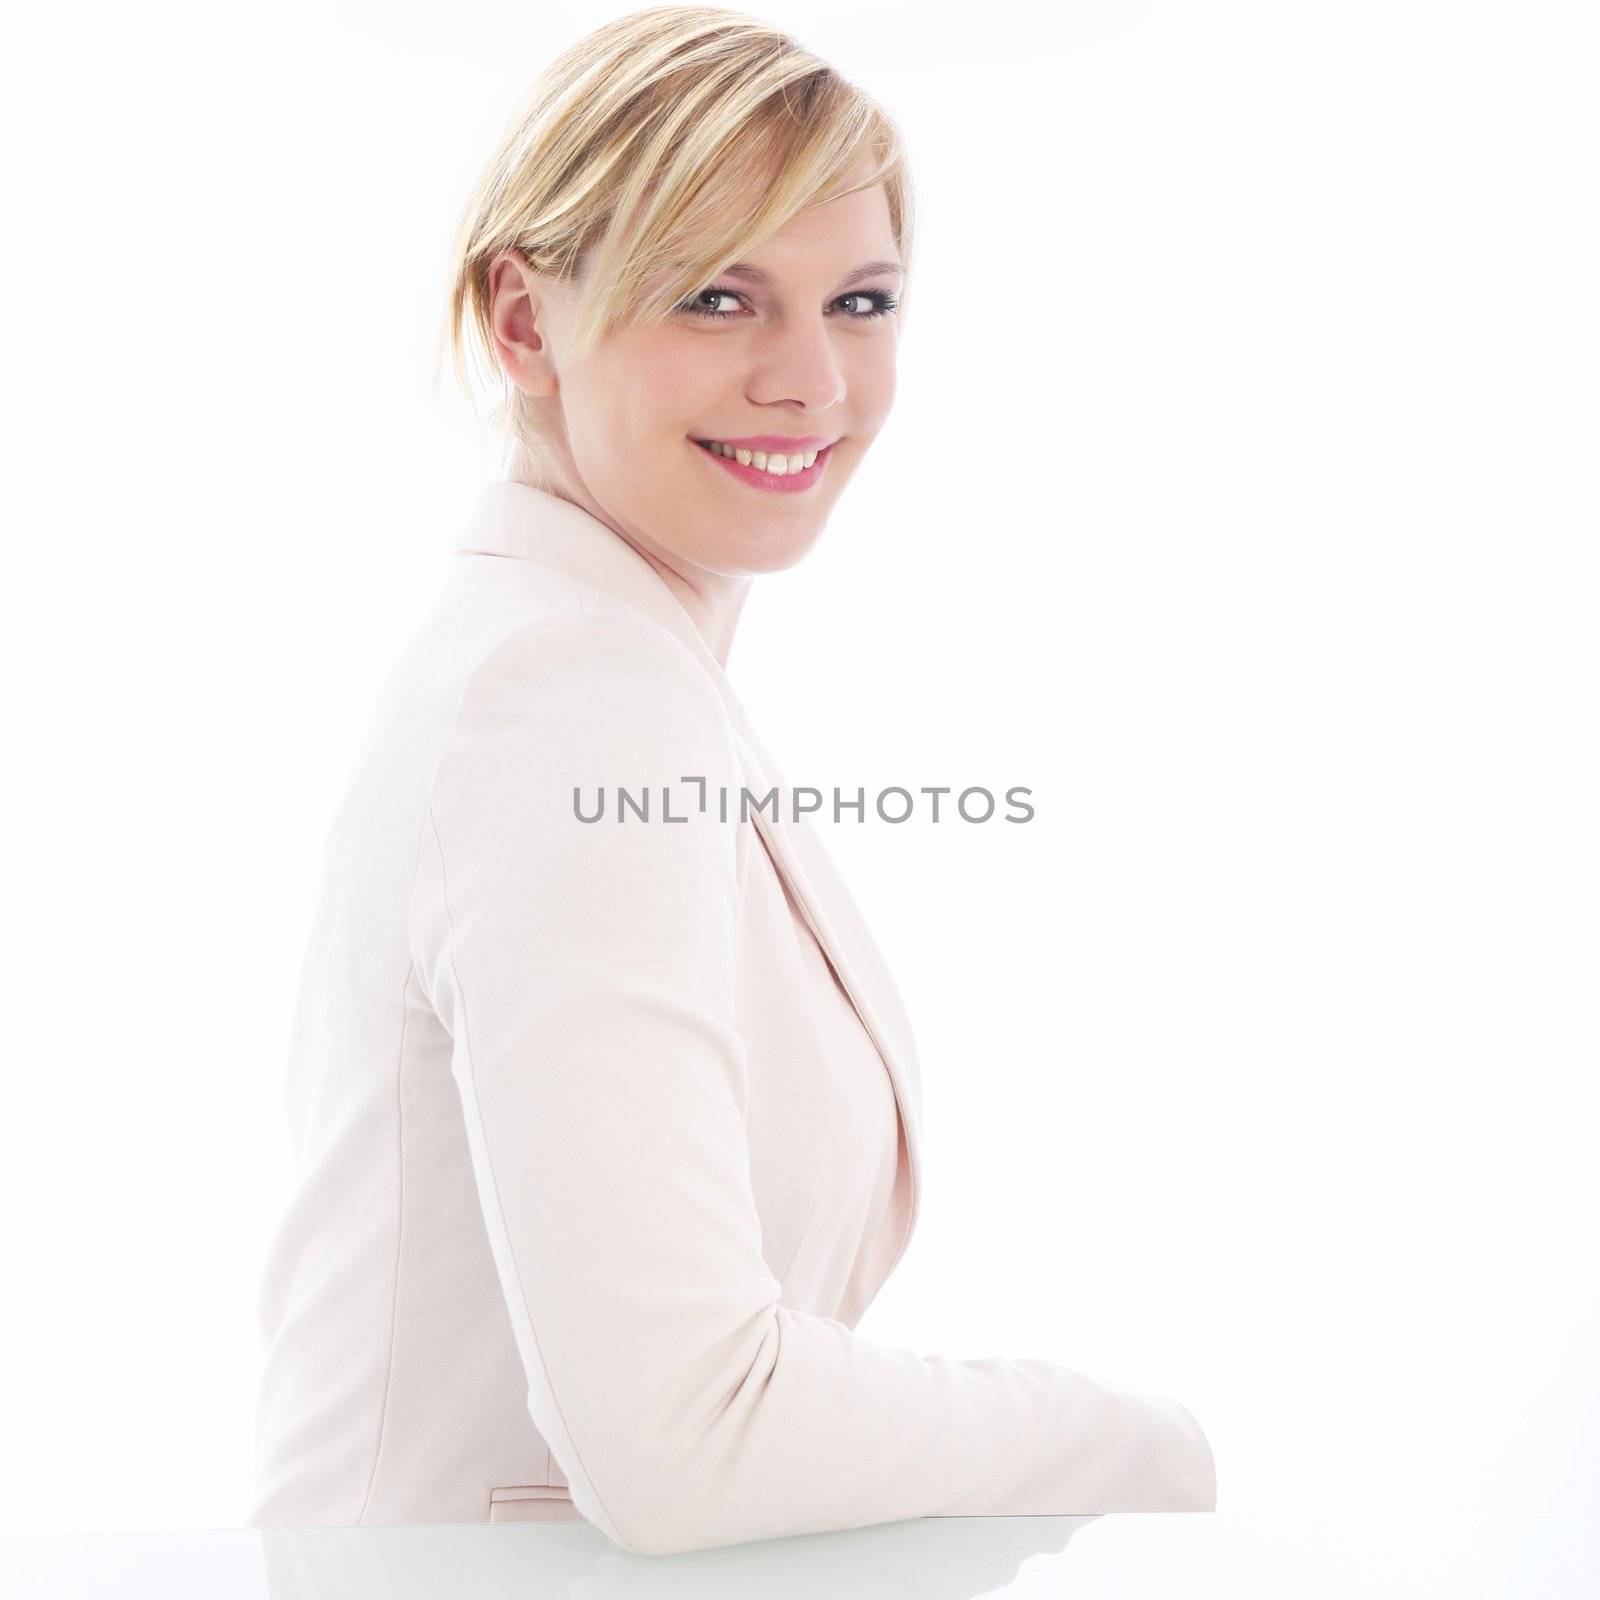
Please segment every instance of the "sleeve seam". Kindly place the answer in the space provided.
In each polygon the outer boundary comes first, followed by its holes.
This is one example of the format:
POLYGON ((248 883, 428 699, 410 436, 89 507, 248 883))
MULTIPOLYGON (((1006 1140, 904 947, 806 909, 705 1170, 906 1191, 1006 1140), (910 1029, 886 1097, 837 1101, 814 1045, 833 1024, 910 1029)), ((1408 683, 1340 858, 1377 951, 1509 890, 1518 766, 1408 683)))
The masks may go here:
MULTIPOLYGON (((443 846, 430 798, 426 819, 432 832, 440 870, 440 898, 448 931, 448 960, 462 1018, 462 1037, 459 1043, 465 1054, 468 1078, 472 1088, 473 1110, 483 1133, 483 1148, 494 1203, 504 1235, 510 1237, 486 1128, 482 1128, 477 1092, 474 1055, 471 1045, 468 1001, 455 962, 455 926, 449 903, 447 868, 443 846)), ((617 1543, 631 1554, 641 1553, 621 1532, 612 1514, 601 1499, 595 1480, 579 1456, 577 1440, 566 1418, 559 1395, 551 1379, 544 1351, 521 1275, 517 1272, 516 1281, 526 1321, 543 1374, 545 1386, 572 1446, 574 1463, 588 1483, 617 1543)))

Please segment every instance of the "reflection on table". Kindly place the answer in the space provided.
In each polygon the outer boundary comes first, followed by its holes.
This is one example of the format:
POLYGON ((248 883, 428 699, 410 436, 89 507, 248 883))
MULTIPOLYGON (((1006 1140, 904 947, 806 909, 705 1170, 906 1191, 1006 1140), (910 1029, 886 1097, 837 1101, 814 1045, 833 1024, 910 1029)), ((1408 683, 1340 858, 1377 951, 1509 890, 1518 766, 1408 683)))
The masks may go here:
POLYGON ((1600 1514, 1396 1513, 1382 1514, 1123 1513, 1073 1517, 928 1518, 662 1557, 630 1556, 586 1524, 473 1525, 18 1535, 0 1537, 0 1591, 10 1600, 112 1595, 134 1600, 205 1594, 211 1600, 584 1600, 968 1600, 995 1594, 1169 1600, 1352 1600, 1501 1600, 1591 1600, 1600 1595, 1600 1514))

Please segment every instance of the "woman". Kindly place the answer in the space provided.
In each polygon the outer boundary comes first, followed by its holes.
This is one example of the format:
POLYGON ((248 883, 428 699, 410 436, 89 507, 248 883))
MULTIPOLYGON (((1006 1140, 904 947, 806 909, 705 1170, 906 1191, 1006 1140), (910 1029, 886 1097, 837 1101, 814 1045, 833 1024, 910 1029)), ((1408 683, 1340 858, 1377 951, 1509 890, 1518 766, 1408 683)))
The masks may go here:
POLYGON ((726 10, 662 7, 621 19, 587 38, 549 69, 477 185, 459 237, 449 334, 474 325, 510 384, 511 472, 483 488, 438 605, 393 672, 331 833, 293 1031, 289 1105, 300 1179, 266 1265, 255 1525, 587 1519, 628 1551, 660 1553, 928 1515, 1213 1508, 1216 1482, 1207 1439, 1184 1406, 1040 1359, 959 1360, 870 1343, 851 1331, 907 1247, 920 1198, 917 1066, 901 1001, 853 902, 747 718, 723 669, 752 576, 801 560, 889 411, 911 241, 909 180, 895 128, 864 95, 775 29, 726 10))

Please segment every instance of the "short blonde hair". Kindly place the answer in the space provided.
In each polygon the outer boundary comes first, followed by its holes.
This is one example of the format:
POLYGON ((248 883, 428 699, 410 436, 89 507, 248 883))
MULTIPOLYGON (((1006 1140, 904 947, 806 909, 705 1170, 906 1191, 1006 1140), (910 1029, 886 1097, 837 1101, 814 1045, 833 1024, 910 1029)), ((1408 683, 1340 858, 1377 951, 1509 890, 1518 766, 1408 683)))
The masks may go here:
POLYGON ((573 355, 581 357, 616 326, 665 320, 675 307, 811 206, 883 183, 893 233, 907 277, 899 295, 903 315, 910 274, 914 217, 908 161, 899 129, 871 98, 781 30, 743 13, 713 7, 668 5, 638 11, 598 28, 565 51, 537 79, 472 190, 452 248, 447 303, 435 360, 435 382, 447 341, 458 383, 473 395, 465 358, 468 333, 503 392, 496 422, 537 457, 525 395, 510 384, 495 355, 489 299, 489 266, 507 247, 519 250, 531 266, 579 288, 573 355), (865 160, 868 176, 847 184, 848 176, 865 160))

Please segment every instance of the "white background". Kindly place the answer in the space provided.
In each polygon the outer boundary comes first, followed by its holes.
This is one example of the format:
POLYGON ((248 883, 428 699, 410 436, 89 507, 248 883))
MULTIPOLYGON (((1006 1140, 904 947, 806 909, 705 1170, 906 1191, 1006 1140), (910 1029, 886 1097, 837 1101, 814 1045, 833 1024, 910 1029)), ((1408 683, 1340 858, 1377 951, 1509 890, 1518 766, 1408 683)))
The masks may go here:
MULTIPOLYGON (((923 1058, 929 1187, 916 1241, 859 1332, 929 1353, 1039 1355, 1182 1397, 1215 1446, 1222 1510, 1588 1509, 1600 1502, 1600 1177, 1596 1177, 1597 661, 1596 13, 1585 5, 1370 0, 972 7, 851 3, 762 9, 881 98, 910 139, 923 217, 896 412, 808 560, 757 584, 730 667, 791 784, 1032 786, 1032 823, 823 825, 907 998, 923 1058)), ((13 19, 0 101, 6 170, 3 669, 8 701, 6 1093, 0 1159, 7 1311, 0 1336, 0 1520, 11 1530, 239 1526, 250 1494, 259 1260, 291 1177, 279 1080, 322 837, 376 685, 444 579, 450 541, 500 452, 431 361, 452 224, 512 105, 556 51, 623 8, 484 4, 116 5, 99 0, 13 19)))

